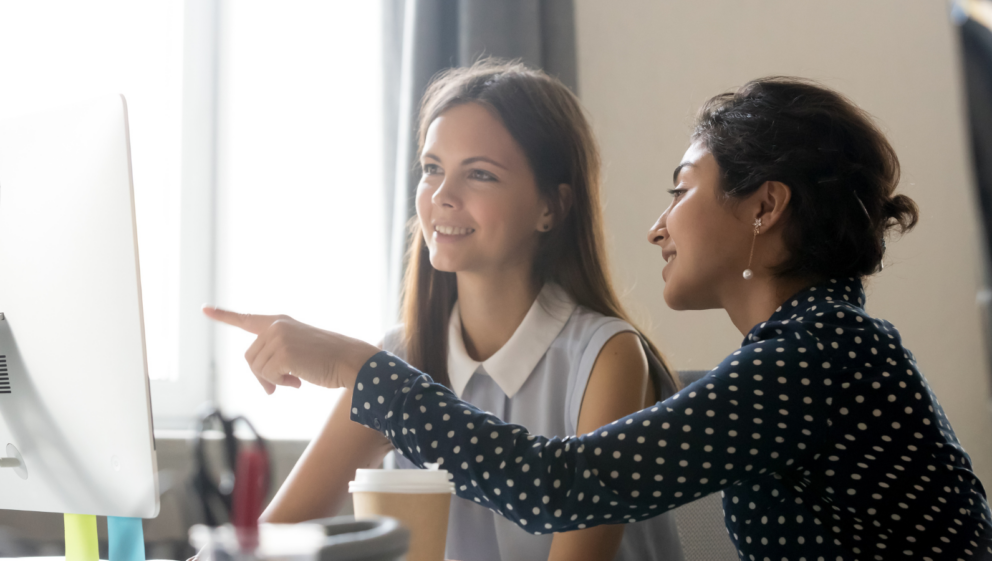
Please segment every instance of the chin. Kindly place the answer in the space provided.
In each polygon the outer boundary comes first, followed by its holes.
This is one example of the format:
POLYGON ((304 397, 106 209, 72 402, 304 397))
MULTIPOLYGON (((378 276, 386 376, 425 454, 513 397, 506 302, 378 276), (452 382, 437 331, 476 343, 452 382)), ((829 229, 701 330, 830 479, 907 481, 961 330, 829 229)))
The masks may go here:
POLYGON ((663 294, 666 305, 671 309, 677 311, 683 311, 691 308, 685 306, 684 302, 679 298, 677 294, 672 294, 672 291, 668 290, 667 284, 663 294))
POLYGON ((441 272, 455 273, 465 271, 469 266, 468 260, 461 256, 455 256, 448 254, 443 254, 431 251, 429 259, 432 267, 441 272))
POLYGON ((448 260, 438 259, 433 259, 433 257, 430 261, 432 267, 436 270, 443 272, 449 272, 453 273, 458 271, 460 268, 452 264, 448 260))
POLYGON ((695 294, 690 291, 680 290, 678 284, 670 281, 665 284, 663 295, 664 299, 669 308, 676 311, 701 310, 713 309, 719 307, 710 304, 705 296, 700 294, 695 294))

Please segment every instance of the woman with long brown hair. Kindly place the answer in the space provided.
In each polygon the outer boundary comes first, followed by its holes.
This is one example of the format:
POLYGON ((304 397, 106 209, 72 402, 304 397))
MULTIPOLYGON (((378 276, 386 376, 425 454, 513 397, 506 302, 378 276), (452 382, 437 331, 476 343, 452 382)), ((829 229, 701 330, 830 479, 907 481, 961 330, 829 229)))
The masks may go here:
MULTIPOLYGON (((463 399, 510 422, 558 436, 587 432, 671 395, 678 387, 655 347, 629 322, 610 283, 605 257, 599 195, 600 163, 596 142, 577 98, 557 80, 519 64, 483 61, 469 68, 452 69, 438 76, 427 91, 421 108, 419 149, 422 177, 416 197, 417 216, 411 222, 402 325, 386 334, 381 347, 428 371, 463 399)), ((481 505, 455 497, 449 523, 447 557, 463 560, 621 559, 625 560, 682 559, 674 521, 667 515, 646 523, 592 529, 553 537, 524 531, 481 505)), ((336 513, 356 468, 376 466, 392 448, 386 438, 349 421, 350 394, 339 402, 319 437, 315 439, 262 518, 274 522, 294 522, 336 513)), ((305 326, 302 333, 285 341, 285 352, 306 354, 304 341, 319 331, 305 326)), ((400 454, 396 457, 397 468, 416 468, 400 454)), ((513 494, 527 496, 522 487, 513 494)))

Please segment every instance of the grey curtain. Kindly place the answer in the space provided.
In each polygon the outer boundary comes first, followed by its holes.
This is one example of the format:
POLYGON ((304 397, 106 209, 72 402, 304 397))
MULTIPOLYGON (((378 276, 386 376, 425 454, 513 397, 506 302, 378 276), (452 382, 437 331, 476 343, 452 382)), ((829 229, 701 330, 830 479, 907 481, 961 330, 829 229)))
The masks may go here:
POLYGON ((965 19, 960 26, 960 36, 962 48, 962 60, 964 68, 964 82, 973 160, 986 237, 986 249, 992 248, 992 30, 974 19, 965 19))
POLYGON ((398 313, 404 254, 407 245, 406 222, 415 213, 413 198, 419 178, 414 167, 417 156, 417 114, 421 98, 432 77, 446 68, 470 65, 484 55, 517 60, 557 77, 573 91, 577 91, 574 9, 573 0, 382 0, 384 17, 385 121, 385 157, 387 236, 387 324, 393 324, 398 313))

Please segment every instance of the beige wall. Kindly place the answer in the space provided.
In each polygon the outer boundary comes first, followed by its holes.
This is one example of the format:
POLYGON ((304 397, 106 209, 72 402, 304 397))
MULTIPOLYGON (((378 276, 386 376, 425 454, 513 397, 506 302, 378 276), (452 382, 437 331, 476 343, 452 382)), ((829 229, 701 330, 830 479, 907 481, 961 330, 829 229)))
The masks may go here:
POLYGON ((616 279, 632 312, 679 369, 709 369, 739 344, 742 338, 722 312, 673 312, 663 303, 660 250, 646 243, 646 230, 668 203, 671 173, 685 149, 692 116, 704 99, 761 75, 786 74, 815 78, 841 91, 877 117, 901 157, 903 168, 902 191, 917 200, 923 213, 917 230, 890 244, 885 269, 869 286, 868 312, 893 322, 916 356, 983 480, 992 485, 992 435, 990 431, 988 370, 976 294, 980 276, 977 228, 962 118, 955 35, 942 2, 886 0, 668 2, 579 0, 577 4, 580 92, 600 138, 606 166, 606 215, 616 279))

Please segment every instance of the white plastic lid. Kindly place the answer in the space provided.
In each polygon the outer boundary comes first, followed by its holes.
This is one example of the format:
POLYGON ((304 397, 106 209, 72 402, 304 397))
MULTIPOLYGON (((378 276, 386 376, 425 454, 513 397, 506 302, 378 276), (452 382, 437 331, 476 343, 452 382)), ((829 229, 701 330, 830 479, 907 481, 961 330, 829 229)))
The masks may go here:
MULTIPOLYGON (((259 527, 259 544, 256 553, 257 558, 262 559, 286 561, 313 561, 326 542, 326 532, 324 526, 318 523, 278 524, 261 523, 259 527)), ((200 554, 199 559, 235 558, 240 549, 236 529, 230 523, 213 529, 203 525, 195 525, 189 531, 190 544, 199 550, 206 548, 205 552, 200 554), (227 555, 217 555, 223 552, 227 555)))
POLYGON ((350 493, 363 492, 425 494, 438 493, 453 494, 455 490, 454 483, 450 481, 450 474, 445 470, 435 469, 357 469, 355 479, 348 484, 350 493))

